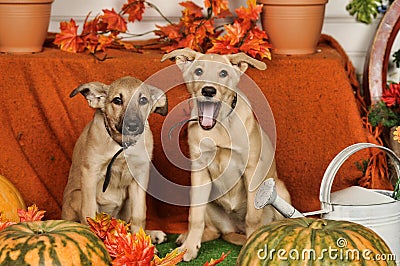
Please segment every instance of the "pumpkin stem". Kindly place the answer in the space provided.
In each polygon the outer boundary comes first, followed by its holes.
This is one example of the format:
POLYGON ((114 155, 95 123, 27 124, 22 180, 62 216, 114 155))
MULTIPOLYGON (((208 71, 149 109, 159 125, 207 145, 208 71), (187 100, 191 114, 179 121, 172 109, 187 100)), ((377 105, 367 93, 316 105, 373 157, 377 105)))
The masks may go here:
POLYGON ((315 219, 317 220, 312 220, 311 224, 309 224, 309 228, 314 229, 321 229, 327 225, 327 221, 323 219, 315 219))

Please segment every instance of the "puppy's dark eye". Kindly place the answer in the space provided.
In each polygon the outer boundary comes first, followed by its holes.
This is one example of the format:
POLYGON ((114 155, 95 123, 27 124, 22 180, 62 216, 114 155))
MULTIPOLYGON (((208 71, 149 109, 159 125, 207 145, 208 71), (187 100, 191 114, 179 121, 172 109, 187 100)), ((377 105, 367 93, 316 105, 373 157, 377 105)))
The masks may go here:
POLYGON ((224 78, 228 76, 228 72, 225 70, 223 70, 219 72, 219 76, 222 78, 224 78))
POLYGON ((201 76, 203 74, 203 70, 201 68, 197 68, 197 70, 196 68, 194 72, 196 76, 201 76))
POLYGON ((120 97, 116 97, 112 100, 112 104, 113 103, 117 105, 122 105, 123 103, 122 99, 120 97))
POLYGON ((141 97, 139 100, 139 104, 142 105, 144 105, 148 103, 148 99, 145 97, 141 97))

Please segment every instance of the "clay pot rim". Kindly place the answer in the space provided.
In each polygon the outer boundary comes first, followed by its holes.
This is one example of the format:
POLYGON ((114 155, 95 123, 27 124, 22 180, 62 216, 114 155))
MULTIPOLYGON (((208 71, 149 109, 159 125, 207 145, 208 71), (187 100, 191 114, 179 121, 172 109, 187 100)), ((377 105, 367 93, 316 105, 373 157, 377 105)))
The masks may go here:
POLYGON ((258 5, 259 4, 272 5, 292 5, 290 6, 299 5, 299 6, 306 5, 320 5, 325 4, 329 1, 327 0, 257 0, 258 5))
POLYGON ((54 2, 54 0, 0 0, 0 4, 50 4, 54 2))

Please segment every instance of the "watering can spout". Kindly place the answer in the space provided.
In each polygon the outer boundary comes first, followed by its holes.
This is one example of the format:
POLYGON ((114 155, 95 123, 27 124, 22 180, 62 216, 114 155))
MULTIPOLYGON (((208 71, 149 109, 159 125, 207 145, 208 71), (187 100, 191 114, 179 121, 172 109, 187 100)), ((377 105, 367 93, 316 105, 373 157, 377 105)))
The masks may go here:
POLYGON ((261 184, 258 190, 254 201, 254 205, 256 209, 261 209, 267 205, 271 205, 280 213, 286 218, 294 218, 303 217, 305 216, 301 213, 290 204, 280 197, 277 193, 274 178, 269 178, 261 184))

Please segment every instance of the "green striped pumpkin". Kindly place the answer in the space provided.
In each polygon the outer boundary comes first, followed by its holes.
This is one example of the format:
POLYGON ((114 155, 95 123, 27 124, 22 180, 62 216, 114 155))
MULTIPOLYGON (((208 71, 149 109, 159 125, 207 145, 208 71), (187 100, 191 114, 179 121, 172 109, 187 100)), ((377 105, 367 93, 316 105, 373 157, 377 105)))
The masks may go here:
POLYGON ((246 243, 242 248, 239 254, 236 265, 241 266, 284 265, 395 265, 394 256, 384 241, 373 231, 361 225, 352 222, 307 218, 297 218, 295 219, 286 219, 274 222, 264 226, 254 232, 249 238, 246 243), (377 260, 370 260, 376 258, 377 260))
POLYGON ((33 266, 40 265, 92 265, 97 266, 106 265, 110 265, 111 259, 102 241, 86 226, 75 222, 60 220, 46 220, 48 221, 25 222, 16 224, 8 227, 0 231, 0 265, 5 266, 22 266, 29 265, 33 266))

